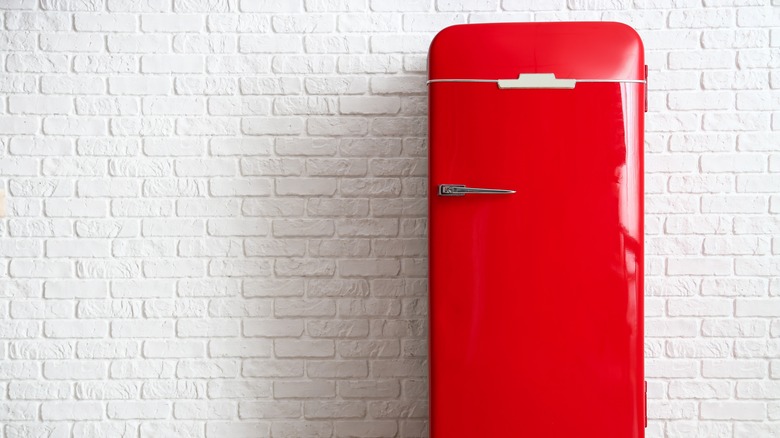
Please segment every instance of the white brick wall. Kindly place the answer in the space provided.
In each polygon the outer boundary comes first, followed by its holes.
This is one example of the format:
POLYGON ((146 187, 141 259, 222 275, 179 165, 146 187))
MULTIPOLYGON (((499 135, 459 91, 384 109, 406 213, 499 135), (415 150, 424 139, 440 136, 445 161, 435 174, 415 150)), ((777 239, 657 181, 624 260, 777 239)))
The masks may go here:
POLYGON ((0 175, 8 197, 8 214, 0 229, 0 438, 116 436, 128 437, 426 437, 426 86, 426 49, 435 32, 450 24, 492 21, 615 20, 632 24, 644 37, 650 69, 650 111, 647 115, 647 371, 649 383, 649 437, 780 437, 780 1, 771 0, 1 0, 0 62, 0 175))

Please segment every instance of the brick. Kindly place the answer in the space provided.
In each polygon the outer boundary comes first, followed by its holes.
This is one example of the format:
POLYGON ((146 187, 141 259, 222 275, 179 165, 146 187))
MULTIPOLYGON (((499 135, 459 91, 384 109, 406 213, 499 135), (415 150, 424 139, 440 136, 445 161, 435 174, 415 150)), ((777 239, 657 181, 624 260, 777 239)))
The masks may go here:
MULTIPOLYGON (((367 362, 358 360, 342 361, 309 361, 307 364, 307 375, 314 378, 366 378, 368 375, 368 369, 367 362)), ((320 411, 320 415, 324 414, 320 411)))
POLYGON ((700 11, 690 10, 674 11, 670 13, 668 22, 671 28, 694 28, 725 27, 733 23, 735 19, 733 11, 726 9, 712 9, 700 11))
POLYGON ((33 383, 21 381, 16 382, 10 382, 8 388, 8 398, 12 400, 49 400, 66 399, 70 397, 72 392, 70 383, 64 382, 37 382, 33 383))
POLYGON ((271 357, 272 343, 266 340, 254 340, 213 340, 209 342, 209 352, 212 357, 235 357, 239 358, 246 357, 271 357))
POLYGON ((239 87, 242 94, 251 95, 276 95, 299 94, 301 90, 301 79, 294 77, 281 77, 277 78, 241 78, 239 87))
POLYGON ((225 239, 203 240, 191 239, 193 240, 181 240, 179 246, 179 254, 183 256, 237 256, 241 254, 241 242, 234 239, 225 239))
POLYGON ((275 315, 284 317, 297 316, 306 316, 310 317, 325 316, 331 316, 335 315, 336 309, 335 303, 331 300, 313 300, 291 299, 277 299, 275 302, 275 315))
POLYGON ((760 300, 753 299, 749 300, 736 300, 736 316, 741 317, 747 316, 760 317, 777 317, 780 313, 780 308, 771 300, 760 300))
POLYGON ((72 111, 73 106, 71 98, 56 96, 9 96, 9 112, 17 114, 66 114, 72 111))
POLYGON ((169 417, 172 408, 168 402, 154 401, 113 401, 108 403, 107 408, 107 417, 113 419, 163 419, 169 417))
POLYGON ((707 71, 702 74, 702 84, 705 89, 737 89, 752 90, 768 88, 768 78, 760 72, 752 70, 746 70, 737 72, 731 71, 707 71))
POLYGON ((223 419, 231 419, 234 415, 236 405, 230 402, 216 401, 181 401, 174 403, 174 418, 179 419, 206 420, 223 419))
MULTIPOLYGON (((143 361, 123 360, 113 361, 110 368, 110 374, 113 379, 141 379, 145 378, 149 379, 154 378, 156 379, 173 377, 175 367, 170 362, 166 362, 149 359, 144 359, 143 361)), ((164 391, 159 385, 152 384, 142 386, 142 394, 144 398, 148 398, 164 391)), ((184 382, 180 386, 182 389, 181 393, 185 393, 184 389, 191 387, 184 382)))
POLYGON ((110 251, 107 241, 97 241, 81 240, 77 241, 71 240, 50 240, 46 242, 46 255, 49 257, 105 257, 109 255, 110 251))
POLYGON ((72 303, 59 301, 30 301, 12 302, 10 308, 10 314, 12 318, 21 319, 48 319, 67 318, 72 316, 74 308, 72 303))
POLYGON ((274 396, 277 398, 299 398, 322 397, 335 397, 335 382, 329 381, 276 381, 274 384, 274 396))
POLYGON ((133 73, 138 70, 136 57, 126 55, 75 55, 73 61, 74 71, 81 73, 133 73))
POLYGON ((103 341, 79 341, 77 348, 77 357, 82 358, 106 359, 129 358, 138 356, 140 352, 140 348, 138 343, 133 341, 126 342, 126 341, 109 342, 103 341))
POLYGON ((268 35, 262 36, 242 35, 239 40, 239 51, 242 53, 296 53, 301 51, 303 47, 303 37, 296 35, 268 35))
POLYGON ((780 258, 776 257, 743 257, 735 261, 735 272, 739 275, 748 275, 771 276, 778 275, 780 272, 780 258))
MULTIPOLYGON (((289 217, 301 215, 305 208, 303 199, 288 198, 286 199, 245 199, 242 206, 242 213, 246 216, 289 217)), ((268 184, 268 191, 270 194, 270 184, 268 184)), ((251 193, 251 189, 247 190, 251 193)))
MULTIPOLYGON (((299 159, 283 158, 258 158, 256 159, 242 159, 240 165, 242 174, 254 176, 296 176, 302 174, 304 170, 304 161, 299 159)), ((269 179, 268 183, 272 182, 269 179)))
POLYGON ((217 297, 238 295, 239 291, 238 281, 226 279, 217 279, 213 280, 203 279, 183 279, 177 281, 178 296, 191 297, 217 297))
POLYGON ((218 77, 214 78, 210 77, 181 77, 175 79, 175 89, 178 94, 185 95, 228 95, 235 94, 238 89, 238 81, 233 78, 218 77))
POLYGON ((77 141, 77 150, 80 155, 91 156, 126 156, 135 155, 139 149, 137 140, 118 138, 117 139, 109 138, 102 138, 86 139, 82 138, 77 141))
POLYGON ((766 408, 765 404, 759 402, 737 401, 723 402, 706 401, 701 403, 701 415, 704 419, 727 420, 762 420, 766 418, 766 408))
POLYGON ((284 320, 262 319, 251 319, 243 322, 243 331, 245 336, 256 337, 297 337, 303 334, 304 330, 304 325, 302 320, 284 320))
POLYGON ((252 359, 250 360, 245 360, 242 372, 242 376, 253 377, 303 377, 303 365, 302 361, 290 360, 276 360, 274 361, 258 359, 252 359))
POLYGON ((52 34, 40 34, 40 46, 43 51, 64 52, 101 52, 104 46, 103 40, 99 35, 91 34, 76 34, 72 35, 52 34))
MULTIPOLYGON (((34 379, 39 378, 40 370, 39 372, 40 367, 38 363, 31 362, 19 362, 11 363, 1 369, 0 370, 0 374, 5 380, 16 379, 34 379)), ((13 355, 16 357, 21 357, 33 359, 36 358, 35 355, 13 355)), ((0 416, 3 416, 2 411, 0 411, 0 416)), ((12 354, 14 351, 12 348, 12 354)))
POLYGON ((6 71, 11 72, 44 73, 62 73, 67 71, 68 61, 69 59, 67 55, 53 54, 40 54, 36 55, 26 54, 11 54, 6 57, 6 71))
POLYGON ((737 24, 741 27, 772 27, 780 24, 780 16, 775 8, 744 8, 737 11, 737 24))
POLYGON ((271 382, 267 382, 255 379, 251 380, 213 380, 208 383, 208 396, 213 399, 252 398, 263 398, 271 396, 271 382))
POLYGON ((289 220, 274 220, 272 225, 274 237, 295 237, 299 236, 312 237, 325 237, 334 234, 335 227, 332 220, 308 219, 293 219, 289 220))
POLYGON ((323 76, 325 77, 309 77, 305 79, 304 85, 306 90, 309 94, 322 95, 360 94, 368 90, 368 79, 365 78, 355 77, 323 76))
POLYGON ((382 379, 373 379, 371 380, 347 380, 338 382, 338 391, 340 396, 347 399, 354 398, 383 398, 396 397, 400 394, 401 388, 398 380, 382 379))
POLYGON ((391 5, 381 1, 372 0, 370 6, 371 10, 376 12, 391 11, 427 11, 430 7, 432 2, 429 0, 410 0, 400 1, 395 4, 391 5))
POLYGON ((299 134, 303 131, 304 123, 303 119, 296 117, 256 117, 254 118, 244 118, 242 121, 242 132, 249 135, 294 135, 299 134))
POLYGON ((349 256, 356 257, 368 255, 370 251, 368 239, 357 240, 357 239, 330 239, 326 240, 313 240, 309 242, 309 251, 316 256, 349 256))
POLYGON ((83 278, 132 278, 140 275, 141 269, 141 264, 135 261, 116 260, 118 261, 88 260, 76 262, 76 272, 78 277, 83 278))
POLYGON ((221 0, 216 2, 199 0, 193 1, 189 0, 176 0, 173 7, 174 11, 179 12, 233 12, 237 11, 238 0, 221 0))
POLYGON ((684 319, 676 318, 672 321, 649 319, 646 323, 647 337, 654 337, 673 338, 682 337, 695 337, 698 333, 698 325, 696 321, 692 319, 684 319))
POLYGON ((305 436, 308 437, 328 437, 333 436, 333 426, 328 422, 322 421, 290 422, 278 421, 272 423, 271 432, 273 437, 292 438, 305 436))
POLYGON ((293 418, 299 418, 301 411, 301 403, 294 401, 244 401, 239 404, 239 417, 243 419, 248 418, 272 419, 293 418))
POLYGON ((188 14, 178 13, 176 14, 146 14, 141 16, 141 29, 146 32, 202 32, 205 28, 205 20, 203 16, 196 14, 188 14))
POLYGON ((53 12, 47 12, 41 13, 24 11, 22 12, 10 12, 6 13, 6 27, 10 30, 43 31, 61 31, 70 29, 70 18, 69 14, 53 12))
POLYGON ((234 378, 238 375, 239 367, 239 361, 232 359, 212 359, 204 360, 188 359, 179 361, 177 367, 177 377, 182 378, 234 378))
POLYGON ((344 36, 335 36, 329 35, 325 36, 315 35, 308 35, 304 37, 304 48, 307 53, 366 53, 368 50, 368 42, 365 37, 348 35, 344 36))
MULTIPOLYGON (((206 71, 210 73, 225 73, 232 74, 236 73, 255 74, 269 71, 271 67, 268 57, 260 55, 255 55, 251 56, 247 55, 238 56, 232 55, 226 55, 222 56, 208 56, 206 60, 206 71)), ((183 56, 195 56, 193 55, 180 55, 183 56)))
POLYGON ((90 382, 80 382, 76 384, 76 398, 82 400, 124 400, 138 396, 140 389, 140 383, 134 382, 108 382, 92 381, 90 382))
POLYGON ((239 320, 224 318, 222 319, 194 320, 178 320, 176 333, 180 337, 230 337, 237 336, 240 330, 239 320))
POLYGON ((90 360, 80 361, 70 360, 64 361, 59 360, 44 362, 43 371, 43 376, 51 380, 89 379, 104 379, 107 375, 107 364, 99 361, 88 361, 90 360))
POLYGON ((735 343, 735 356, 741 358, 764 358, 776 356, 780 350, 780 342, 776 342, 775 340, 737 340, 735 343))
POLYGON ((131 76, 108 77, 109 91, 113 94, 118 94, 141 95, 149 94, 153 95, 158 94, 164 94, 168 92, 172 89, 171 79, 163 77, 135 76, 131 76))
POLYGON ((206 426, 206 437, 216 437, 229 436, 237 438, 244 438, 267 437, 271 436, 269 423, 255 422, 244 422, 239 423, 231 422, 209 422, 206 426))
POLYGON ((15 339, 34 338, 40 334, 40 323, 32 321, 6 321, 0 324, 0 332, 4 338, 11 339, 15 339))
POLYGON ((763 438, 770 438, 771 436, 776 430, 778 426, 778 422, 765 422, 761 423, 749 422, 740 422, 735 424, 735 435, 742 435, 753 436, 763 438))
POLYGON ((11 261, 9 268, 12 277, 33 278, 44 278, 67 277, 72 273, 72 263, 68 261, 50 260, 29 260, 17 259, 11 261))
POLYGON ((709 237, 704 240, 704 254, 725 255, 731 254, 736 255, 752 255, 765 254, 769 252, 769 241, 757 237, 747 236, 718 237, 709 237))
MULTIPOLYGON (((255 317, 268 316, 271 311, 271 303, 263 300, 252 300, 245 303, 240 299, 223 299, 219 300, 214 300, 210 302, 208 312, 210 316, 240 316, 255 317)), ((235 294, 231 286, 230 295, 235 294)), ((218 296, 216 293, 212 295, 218 296)), ((235 290, 238 290, 237 285, 235 290)))
POLYGON ((727 357, 730 353, 732 347, 730 342, 721 340, 710 340, 706 341, 690 340, 671 340, 666 343, 666 354, 671 357, 700 358, 718 358, 727 357))
POLYGON ((702 295, 709 295, 736 296, 759 296, 766 295, 768 288, 768 283, 766 279, 751 279, 747 278, 733 279, 723 279, 717 278, 715 279, 705 279, 702 283, 702 295))
POLYGON ((141 59, 141 71, 144 73, 196 73, 203 72, 204 66, 204 61, 202 57, 197 55, 144 55, 141 59))
POLYGON ((77 310, 77 317, 82 318, 137 318, 142 316, 142 307, 140 302, 125 300, 113 300, 109 301, 101 300, 92 300, 79 303, 77 310))
POLYGON ((744 193, 771 193, 776 191, 776 189, 780 183, 780 175, 739 175, 737 179, 737 191, 744 193))
POLYGON ((107 296, 108 290, 108 283, 101 281, 67 280, 53 280, 45 282, 44 291, 44 297, 49 298, 103 298, 107 296))
POLYGON ((298 357, 315 358, 320 357, 333 357, 335 350, 333 341, 321 340, 274 340, 274 351, 277 357, 283 358, 287 357, 291 358, 298 357))
POLYGON ((197 97, 156 97, 144 98, 142 108, 144 114, 159 115, 195 115, 204 114, 206 106, 205 99, 197 97))
POLYGON ((170 45, 170 41, 166 35, 138 35, 114 34, 107 37, 107 48, 109 52, 116 53, 163 53, 167 51, 170 45))
POLYGON ((669 275, 730 275, 733 271, 732 264, 730 259, 722 258, 709 257, 705 258, 670 258, 668 265, 667 271, 669 275))
POLYGON ((208 113, 214 115, 221 115, 225 116, 234 115, 266 115, 270 113, 271 109, 270 101, 263 97, 250 97, 246 96, 241 98, 229 97, 213 97, 209 99, 208 106, 208 113))
POLYGON ((23 116, 0 116, 0 134, 33 134, 37 131, 39 124, 35 119, 23 116))
POLYGON ((720 69, 733 68, 736 64, 736 58, 733 52, 721 50, 710 50, 706 51, 674 51, 669 53, 668 61, 670 69, 690 69, 694 68, 709 69, 720 69))
POLYGON ((733 301, 729 299, 715 299, 711 298, 707 299, 687 298, 675 298, 668 301, 668 311, 671 316, 732 316, 733 312, 733 301))
POLYGON ((702 364, 702 375, 707 378, 718 378, 749 379, 766 377, 766 367, 760 361, 754 360, 747 360, 720 359, 716 360, 704 360, 702 364))
POLYGON ((149 438, 161 436, 171 436, 184 437, 203 438, 203 430, 202 425, 196 423, 166 422, 144 422, 140 427, 140 436, 143 438, 149 438))
POLYGON ((306 11, 319 12, 333 11, 334 12, 348 12, 367 11, 367 5, 365 1, 361 0, 305 0, 305 7, 306 11))
POLYGON ((233 36, 217 35, 177 34, 173 40, 173 47, 175 52, 184 53, 198 53, 202 54, 221 53, 236 53, 237 39, 233 36))
POLYGON ((76 402, 45 402, 41 404, 41 418, 44 420, 76 420, 80 421, 89 420, 99 420, 103 418, 103 410, 102 406, 99 402, 81 401, 76 402))
POLYGON ((330 196, 334 195, 337 189, 337 182, 331 179, 325 178, 281 178, 276 180, 276 191, 277 195, 318 196, 330 196))
POLYGON ((118 321, 111 322, 111 336, 117 338, 160 338, 173 336, 174 328, 174 324, 172 320, 136 320, 118 321))
POLYGON ((373 420, 371 421, 338 421, 334 422, 334 432, 340 435, 348 435, 370 437, 391 437, 396 436, 398 429, 397 421, 387 421, 373 420))

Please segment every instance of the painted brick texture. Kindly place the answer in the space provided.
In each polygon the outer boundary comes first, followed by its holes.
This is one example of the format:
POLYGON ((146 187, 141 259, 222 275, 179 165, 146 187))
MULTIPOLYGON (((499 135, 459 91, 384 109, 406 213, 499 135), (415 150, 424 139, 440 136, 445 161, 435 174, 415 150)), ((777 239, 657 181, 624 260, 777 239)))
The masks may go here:
POLYGON ((7 215, 0 224, 0 437, 389 437, 427 437, 426 268, 426 49, 435 33, 450 24, 503 21, 614 20, 635 26, 645 41, 650 72, 646 157, 648 437, 780 437, 780 1, 766 0, 5 0, 0 1, 0 178, 7 195, 7 215))

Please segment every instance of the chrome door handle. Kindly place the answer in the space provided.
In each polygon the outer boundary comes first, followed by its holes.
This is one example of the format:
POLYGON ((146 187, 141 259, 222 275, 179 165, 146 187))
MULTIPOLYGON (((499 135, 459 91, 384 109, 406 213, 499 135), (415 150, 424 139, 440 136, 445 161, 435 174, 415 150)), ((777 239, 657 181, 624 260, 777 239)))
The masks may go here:
POLYGON ((467 187, 464 185, 443 184, 438 186, 438 196, 463 196, 467 194, 512 194, 517 193, 513 190, 481 188, 475 188, 467 187))

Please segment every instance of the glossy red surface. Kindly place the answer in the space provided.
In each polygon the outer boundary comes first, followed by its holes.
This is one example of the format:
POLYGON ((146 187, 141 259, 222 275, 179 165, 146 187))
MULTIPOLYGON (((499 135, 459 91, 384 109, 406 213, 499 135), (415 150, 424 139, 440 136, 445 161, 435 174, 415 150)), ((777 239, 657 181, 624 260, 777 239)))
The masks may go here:
MULTIPOLYGON (((643 438, 645 422, 643 355, 643 200, 642 163, 644 83, 578 83, 574 89, 498 89, 495 83, 431 83, 430 88, 430 332, 431 438, 490 437, 544 437, 643 438), (436 196, 440 183, 517 190, 511 195, 436 196)), ((556 73, 558 77, 598 79, 644 79, 641 40, 627 27, 610 23, 552 23, 536 24, 464 25, 446 29, 435 39, 429 59, 431 79, 512 78, 523 72, 556 73)))

